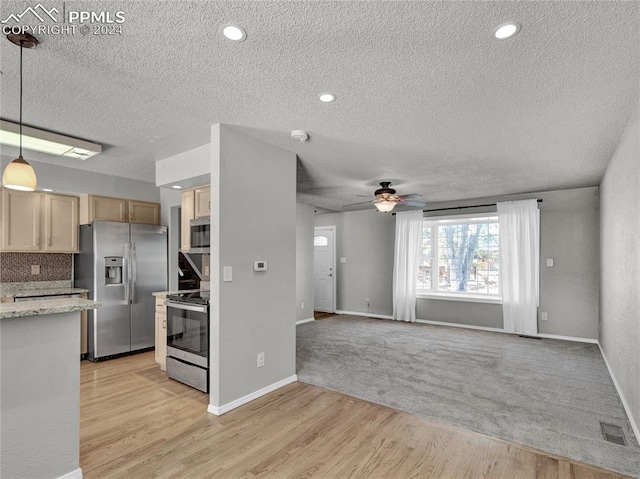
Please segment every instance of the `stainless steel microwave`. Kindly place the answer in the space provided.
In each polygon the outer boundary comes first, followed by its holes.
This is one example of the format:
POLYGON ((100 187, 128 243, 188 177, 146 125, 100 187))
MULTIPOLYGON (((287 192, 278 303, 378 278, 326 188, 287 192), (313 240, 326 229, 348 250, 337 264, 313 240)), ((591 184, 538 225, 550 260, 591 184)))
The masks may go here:
POLYGON ((210 217, 194 218, 190 222, 190 253, 210 253, 210 217))

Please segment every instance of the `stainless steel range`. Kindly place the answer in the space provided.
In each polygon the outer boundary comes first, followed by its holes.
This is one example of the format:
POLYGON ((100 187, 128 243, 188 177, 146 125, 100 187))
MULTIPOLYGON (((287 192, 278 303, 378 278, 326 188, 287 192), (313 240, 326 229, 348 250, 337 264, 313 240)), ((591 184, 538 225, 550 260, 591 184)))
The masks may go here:
POLYGON ((167 308, 167 354, 166 369, 169 377, 207 393, 209 389, 209 292, 193 292, 168 295, 165 304, 167 308))

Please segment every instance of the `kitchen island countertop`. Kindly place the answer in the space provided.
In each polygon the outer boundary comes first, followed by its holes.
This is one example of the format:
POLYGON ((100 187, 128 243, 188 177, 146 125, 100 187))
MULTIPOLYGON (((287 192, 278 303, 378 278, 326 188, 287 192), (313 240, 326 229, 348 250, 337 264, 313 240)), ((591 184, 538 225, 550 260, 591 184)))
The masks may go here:
POLYGON ((79 298, 62 298, 58 299, 42 300, 18 302, 0 303, 0 319, 20 318, 24 317, 48 315, 53 314, 87 310, 100 308, 102 306, 100 302, 79 298))

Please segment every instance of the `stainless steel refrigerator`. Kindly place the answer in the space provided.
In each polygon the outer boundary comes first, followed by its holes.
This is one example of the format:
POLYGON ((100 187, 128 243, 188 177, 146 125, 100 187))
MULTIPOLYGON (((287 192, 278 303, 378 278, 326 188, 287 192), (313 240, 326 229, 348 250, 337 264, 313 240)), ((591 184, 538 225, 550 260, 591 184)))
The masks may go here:
POLYGON ((102 303, 101 308, 88 311, 88 359, 93 361, 124 353, 151 348, 155 343, 155 299, 151 292, 167 290, 167 227, 97 221, 89 225, 82 225, 80 229, 80 251, 74 260, 75 287, 89 289, 89 298, 102 303))

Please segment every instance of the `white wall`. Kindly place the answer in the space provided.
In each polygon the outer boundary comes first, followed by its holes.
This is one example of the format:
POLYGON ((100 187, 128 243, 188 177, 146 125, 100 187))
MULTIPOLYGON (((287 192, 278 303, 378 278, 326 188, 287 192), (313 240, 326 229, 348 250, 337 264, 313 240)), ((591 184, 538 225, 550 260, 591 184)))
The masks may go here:
POLYGON ((156 185, 159 186, 176 184, 180 184, 183 188, 194 187, 209 183, 209 175, 211 172, 211 145, 207 144, 202 146, 156 162, 156 185))
POLYGON ((314 283, 313 279, 314 271, 314 248, 313 244, 314 230, 314 207, 307 205, 298 203, 296 210, 296 321, 313 318, 314 304, 314 283))
MULTIPOLYGON (((59 193, 65 193, 78 195, 87 193, 145 201, 160 202, 160 190, 151 182, 147 182, 71 168, 33 161, 29 161, 36 171, 38 182, 38 188, 50 188, 59 193)), ((6 164, 3 160, 2 171, 6 164)), ((96 156, 95 161, 100 159, 96 156)))
POLYGON ((243 134, 226 125, 213 125, 212 130, 211 169, 212 201, 211 220, 212 245, 211 250, 211 378, 210 410, 221 407, 274 384, 295 377, 296 221, 296 155, 243 134), (254 272, 252 266, 254 260, 267 260, 269 267, 267 272, 254 272), (233 267, 233 282, 222 282, 223 266, 233 267), (258 352, 265 352, 265 366, 257 369, 256 358, 258 352))
MULTIPOLYGON (((490 203, 525 198, 541 198, 541 268, 540 311, 548 312, 549 320, 539 322, 539 333, 595 339, 598 333, 599 246, 598 231, 598 188, 587 188, 495 197, 444 203, 429 203, 428 208, 447 208, 465 205, 490 203), (554 267, 546 268, 546 258, 554 258, 554 267)), ((386 315, 392 315, 392 281, 395 217, 378 213, 372 210, 316 215, 316 226, 337 225, 337 256, 347 256, 348 264, 338 264, 338 309, 343 310, 386 315), (368 312, 365 300, 368 296, 371 300, 368 312)), ((418 299, 417 316, 421 319, 497 328, 503 328, 502 305, 436 300, 418 299)), ((495 211, 495 207, 456 211, 462 213, 495 211)), ((456 214, 455 210, 438 214, 456 214)))
POLYGON ((619 388, 619 392, 635 425, 637 436, 640 422, 640 213, 640 104, 636 110, 610 163, 600 187, 601 280, 600 295, 600 344, 612 374, 619 388))

